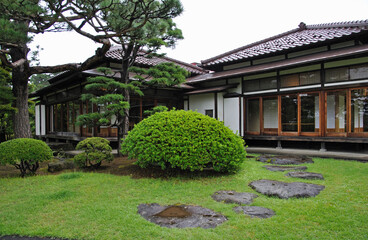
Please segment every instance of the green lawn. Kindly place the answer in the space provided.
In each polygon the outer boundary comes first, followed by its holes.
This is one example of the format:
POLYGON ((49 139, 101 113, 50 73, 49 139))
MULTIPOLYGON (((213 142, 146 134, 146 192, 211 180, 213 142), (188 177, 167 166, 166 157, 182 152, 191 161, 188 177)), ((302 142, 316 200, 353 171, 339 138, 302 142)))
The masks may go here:
POLYGON ((234 175, 190 179, 181 177, 168 179, 133 179, 128 176, 118 176, 94 173, 67 173, 56 175, 28 177, 24 179, 18 178, 0 178, 0 236, 14 234, 32 236, 50 236, 75 239, 231 239, 368 239, 368 164, 352 161, 342 161, 330 159, 315 159, 315 164, 306 164, 308 171, 322 173, 326 180, 299 180, 285 177, 283 172, 271 172, 261 167, 265 164, 251 160, 245 161, 240 172, 234 175), (247 185, 251 182, 260 179, 280 180, 289 182, 300 181, 326 185, 325 189, 315 198, 303 199, 286 199, 270 198, 259 194, 252 205, 270 208, 276 212, 276 216, 268 219, 255 219, 233 212, 232 208, 237 205, 216 202, 210 197, 214 192, 220 190, 234 190, 240 192, 256 192, 247 185), (228 217, 228 221, 213 229, 192 228, 182 229, 163 228, 147 221, 137 214, 137 206, 142 203, 158 203, 163 205, 176 204, 191 204, 209 208, 228 217))

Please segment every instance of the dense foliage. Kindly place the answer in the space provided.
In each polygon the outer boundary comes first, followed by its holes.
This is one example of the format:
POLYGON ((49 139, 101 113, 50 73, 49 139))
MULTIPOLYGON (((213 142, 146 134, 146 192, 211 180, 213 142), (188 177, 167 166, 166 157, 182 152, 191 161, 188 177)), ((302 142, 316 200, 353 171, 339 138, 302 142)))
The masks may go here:
POLYGON ((40 140, 24 138, 20 138, 11 140, 4 142, 0 144, 0 164, 9 164, 13 165, 20 170, 22 178, 29 172, 33 174, 36 172, 39 166, 39 162, 50 160, 53 156, 52 151, 47 144, 40 140))
POLYGON ((110 162, 113 160, 112 149, 109 145, 109 141, 103 138, 97 137, 91 137, 93 138, 88 138, 78 143, 76 150, 83 150, 83 152, 78 154, 74 158, 74 162, 81 167, 95 167, 95 168, 100 166, 103 160, 110 162))
POLYGON ((235 134, 221 122, 217 120, 201 114, 197 112, 180 110, 172 110, 170 111, 157 113, 149 117, 136 125, 134 129, 130 131, 122 146, 122 152, 132 158, 136 158, 139 166, 144 168, 150 166, 159 165, 162 169, 171 168, 177 168, 189 170, 202 170, 209 167, 220 172, 235 172, 246 157, 243 138, 235 134))

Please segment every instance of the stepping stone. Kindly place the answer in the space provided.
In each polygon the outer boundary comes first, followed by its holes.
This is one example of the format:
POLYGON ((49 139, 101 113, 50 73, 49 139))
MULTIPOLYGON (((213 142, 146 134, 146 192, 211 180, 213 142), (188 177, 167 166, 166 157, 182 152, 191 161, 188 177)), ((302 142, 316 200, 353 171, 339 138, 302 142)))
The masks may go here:
POLYGON ((246 204, 250 204, 252 203, 254 198, 258 197, 258 195, 252 193, 248 193, 242 192, 241 193, 234 191, 217 191, 211 196, 215 201, 227 203, 246 204))
POLYGON ((310 172, 290 172, 284 175, 288 177, 299 178, 305 179, 318 180, 324 180, 324 178, 322 174, 310 172))
POLYGON ((258 192, 268 196, 275 196, 283 199, 294 198, 292 197, 299 198, 304 198, 313 197, 319 194, 326 186, 321 185, 311 184, 307 183, 297 182, 288 183, 279 181, 267 180, 260 180, 254 181, 248 185, 258 192))
POLYGON ((257 218, 269 218, 275 215, 275 213, 273 210, 266 208, 254 206, 238 206, 233 208, 233 210, 237 213, 243 213, 250 216, 252 218, 256 217, 257 218))
POLYGON ((261 162, 273 164, 286 165, 297 165, 307 163, 314 163, 312 159, 308 157, 301 156, 283 155, 271 156, 273 155, 260 155, 256 160, 261 162))
POLYGON ((198 206, 186 205, 180 205, 162 206, 158 204, 154 203, 152 204, 140 204, 138 207, 138 212, 141 216, 147 220, 156 224, 162 227, 173 228, 192 228, 196 227, 207 228, 214 228, 218 225, 228 220, 226 217, 209 209, 198 206))
POLYGON ((263 166, 263 167, 271 171, 291 171, 289 170, 303 171, 307 169, 307 167, 305 166, 287 166, 271 165, 267 165, 263 166))

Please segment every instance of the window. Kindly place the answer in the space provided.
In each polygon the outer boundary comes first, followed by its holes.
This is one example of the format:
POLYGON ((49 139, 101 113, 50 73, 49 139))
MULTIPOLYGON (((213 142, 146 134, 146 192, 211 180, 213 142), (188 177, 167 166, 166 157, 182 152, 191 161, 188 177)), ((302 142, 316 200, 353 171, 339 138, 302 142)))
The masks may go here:
POLYGON ((282 131, 285 132, 297 132, 298 130, 298 99, 297 95, 287 95, 281 97, 281 109, 282 131))
POLYGON ((213 117, 213 110, 212 109, 209 109, 205 110, 205 115, 210 116, 208 117, 213 117))
POLYGON ((310 71, 312 72, 307 72, 289 75, 282 76, 280 77, 281 85, 282 88, 289 87, 293 87, 307 85, 318 84, 321 82, 320 75, 320 71, 310 71))
POLYGON ((359 65, 361 66, 350 67, 349 71, 351 80, 360 79, 368 78, 368 65, 359 65))
POLYGON ((277 97, 275 98, 264 98, 263 101, 263 128, 265 133, 268 134, 277 134, 278 130, 278 101, 277 97))
POLYGON ((319 95, 318 93, 315 93, 311 94, 300 94, 301 108, 301 132, 318 132, 319 130, 319 95))
POLYGON ((276 77, 272 77, 274 78, 268 78, 251 80, 247 80, 243 82, 244 93, 245 92, 259 91, 263 90, 276 89, 277 87, 277 81, 276 77))
POLYGON ((260 115, 259 106, 259 100, 258 98, 256 99, 249 99, 247 102, 247 131, 250 132, 260 132, 260 120, 259 113, 260 115))
POLYGON ((348 80, 348 68, 339 68, 335 69, 330 69, 326 70, 325 74, 326 76, 326 82, 335 82, 344 81, 348 80))
POLYGON ((327 133, 341 133, 346 132, 346 91, 338 91, 334 92, 328 92, 326 96, 327 110, 326 108, 327 120, 327 133))
POLYGON ((368 64, 364 64, 366 65, 361 65, 348 67, 344 67, 331 69, 327 69, 326 72, 326 81, 327 83, 334 82, 338 82, 352 80, 367 79, 368 77, 368 64))
POLYGON ((351 132, 357 133, 362 132, 368 132, 368 104, 367 89, 357 89, 351 91, 351 132))

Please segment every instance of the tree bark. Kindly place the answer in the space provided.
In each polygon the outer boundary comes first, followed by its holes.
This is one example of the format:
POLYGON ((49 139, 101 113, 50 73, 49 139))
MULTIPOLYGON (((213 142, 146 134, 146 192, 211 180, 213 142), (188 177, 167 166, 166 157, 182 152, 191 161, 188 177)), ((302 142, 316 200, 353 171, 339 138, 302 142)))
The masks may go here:
MULTIPOLYGON (((14 138, 32 138, 31 133, 29 117, 28 102, 28 91, 29 65, 26 60, 23 64, 16 68, 13 68, 12 73, 13 92, 15 99, 15 106, 17 110, 14 115, 13 124, 14 122, 14 138)), ((28 48, 25 44, 20 48, 13 48, 10 54, 13 62, 23 59, 27 59, 28 48)))

